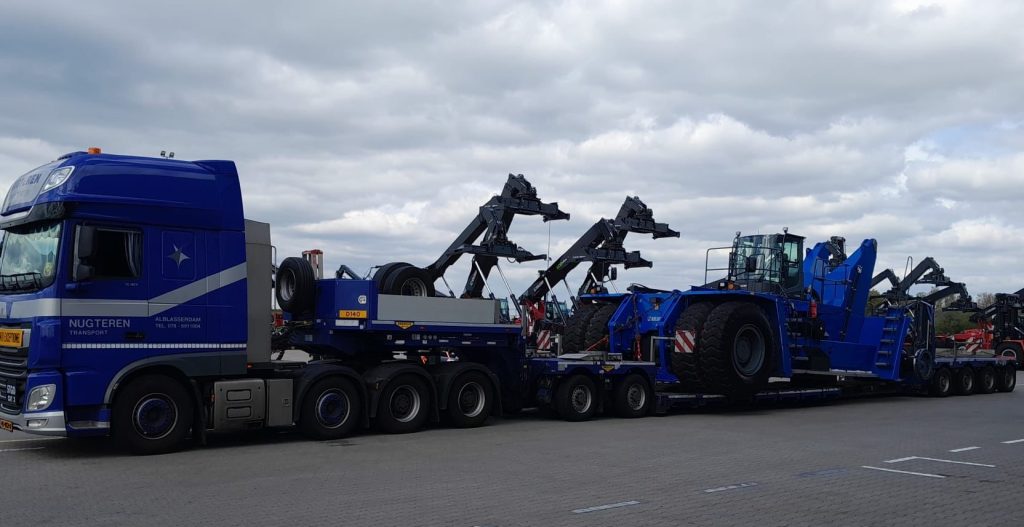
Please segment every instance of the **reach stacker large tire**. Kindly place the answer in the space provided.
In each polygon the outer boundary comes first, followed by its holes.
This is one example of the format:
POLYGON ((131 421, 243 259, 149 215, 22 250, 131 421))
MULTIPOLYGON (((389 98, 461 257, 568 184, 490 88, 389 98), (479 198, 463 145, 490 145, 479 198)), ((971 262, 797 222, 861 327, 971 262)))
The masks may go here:
POLYGON ((764 389, 768 382, 773 352, 775 346, 770 324, 758 306, 749 302, 727 302, 714 308, 709 315, 700 336, 701 346, 698 360, 703 382, 709 391, 737 397, 746 397, 764 389))
POLYGON ((299 427, 304 434, 313 439, 324 440, 340 439, 351 434, 360 423, 362 405, 359 393, 351 382, 341 377, 329 377, 314 384, 305 395, 300 412, 299 427))
POLYGON ((468 371, 458 376, 453 382, 450 388, 447 405, 447 415, 453 426, 460 428, 468 428, 482 426, 490 416, 493 405, 493 390, 490 379, 482 373, 477 371, 468 371))
POLYGON ((1020 344, 1013 342, 1006 342, 997 346, 995 350, 995 355, 1005 357, 1010 357, 1015 368, 1019 369, 1024 367, 1024 350, 1022 350, 1020 344))
POLYGON ((575 353, 581 351, 585 333, 591 319, 596 312, 599 306, 598 304, 583 304, 568 319, 562 341, 560 352, 561 354, 570 353, 575 353))
POLYGON ((969 395, 974 393, 975 379, 975 375, 974 371, 971 367, 965 366, 956 370, 953 375, 953 392, 959 395, 969 395))
POLYGON ((935 372, 929 384, 929 392, 932 396, 941 397, 947 397, 952 391, 952 384, 953 380, 951 371, 946 367, 940 367, 935 372))
POLYGON ((145 455, 167 453, 181 448, 193 423, 193 400, 185 386, 179 381, 164 375, 143 375, 133 380, 119 391, 114 401, 112 421, 112 433, 116 441, 133 453, 145 455))
POLYGON ((435 288, 430 276, 425 270, 405 262, 394 262, 380 267, 374 275, 373 279, 377 284, 379 293, 384 294, 407 296, 431 297, 435 295, 435 288))
MULTIPOLYGON (((596 350, 609 350, 608 338, 609 332, 608 325, 612 317, 618 308, 618 304, 602 304, 595 312, 589 321, 580 352, 584 352, 596 350)), ((622 357, 629 361, 632 357, 622 357)))
POLYGON ((671 356, 671 366, 673 374, 680 380, 682 390, 698 390, 702 388, 701 375, 699 368, 700 336, 709 315, 715 306, 710 303, 704 302, 688 306, 679 316, 676 321, 675 332, 685 332, 682 337, 675 333, 672 338, 692 338, 693 342, 688 342, 683 350, 678 346, 674 346, 671 356))
POLYGON ((1017 374, 1015 365, 1011 364, 996 369, 996 389, 1001 392, 1010 392, 1014 391, 1016 383, 1016 378, 1017 374))
POLYGON ((581 374, 575 374, 561 381, 556 389, 553 403, 556 411, 561 418, 568 421, 585 421, 591 419, 596 413, 598 404, 595 383, 588 377, 581 374))
POLYGON ((389 382, 381 394, 376 417, 376 425, 382 431, 395 434, 415 432, 425 424, 429 416, 430 406, 431 401, 427 384, 420 378, 412 374, 404 374, 396 377, 389 382))
POLYGON ((653 400, 653 394, 650 386, 644 376, 635 373, 626 376, 623 380, 616 385, 612 395, 612 404, 616 415, 625 418, 634 418, 646 416, 650 413, 653 400))

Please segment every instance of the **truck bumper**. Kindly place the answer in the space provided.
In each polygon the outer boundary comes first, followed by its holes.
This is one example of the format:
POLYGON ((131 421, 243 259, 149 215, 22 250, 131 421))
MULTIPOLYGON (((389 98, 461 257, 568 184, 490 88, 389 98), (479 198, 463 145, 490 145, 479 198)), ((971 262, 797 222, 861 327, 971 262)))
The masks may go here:
POLYGON ((64 411, 45 411, 41 412, 24 413, 17 415, 12 415, 0 413, 0 419, 9 421, 13 423, 14 429, 28 433, 35 434, 53 436, 67 436, 64 411))

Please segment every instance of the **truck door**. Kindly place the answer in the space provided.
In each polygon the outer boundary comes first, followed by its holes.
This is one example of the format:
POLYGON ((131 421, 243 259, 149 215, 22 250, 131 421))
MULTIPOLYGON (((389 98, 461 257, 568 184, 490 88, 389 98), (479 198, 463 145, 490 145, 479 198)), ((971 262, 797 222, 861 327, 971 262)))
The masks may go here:
POLYGON ((205 246, 205 233, 187 230, 157 229, 159 249, 155 254, 150 267, 152 271, 151 290, 152 295, 149 302, 149 311, 153 321, 153 342, 165 344, 170 348, 180 346, 181 351, 204 349, 207 343, 207 279, 206 258, 200 248, 205 246))

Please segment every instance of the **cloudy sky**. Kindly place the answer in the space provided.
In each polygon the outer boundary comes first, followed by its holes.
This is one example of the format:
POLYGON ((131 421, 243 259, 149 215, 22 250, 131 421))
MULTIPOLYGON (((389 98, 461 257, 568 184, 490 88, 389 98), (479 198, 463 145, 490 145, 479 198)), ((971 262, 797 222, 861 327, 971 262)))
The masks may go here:
MULTIPOLYGON (((933 256, 974 292, 1015 291, 1024 286, 1024 4, 1012 1, 733 1, 395 2, 180 1, 171 3, 54 1, 6 3, 0 22, 0 185, 65 152, 100 145, 106 152, 147 155, 170 149, 183 159, 233 159, 239 166, 248 217, 270 222, 281 257, 312 247, 323 248, 330 269, 343 262, 360 271, 396 259, 424 265, 432 262, 511 172, 525 174, 545 201, 556 201, 573 219, 548 225, 533 217, 519 217, 509 236, 530 251, 558 254, 598 218, 613 216, 625 195, 638 195, 683 237, 655 240, 632 234, 626 244, 656 263, 653 269, 622 272, 618 282, 679 289, 703 280, 705 247, 728 244, 735 231, 770 233, 786 227, 815 241, 842 234, 853 243, 870 236, 879 240, 880 264, 902 271, 907 257, 933 256)), ((542 265, 503 265, 518 293, 542 265)), ((459 266, 448 278, 458 290, 467 270, 459 266)))

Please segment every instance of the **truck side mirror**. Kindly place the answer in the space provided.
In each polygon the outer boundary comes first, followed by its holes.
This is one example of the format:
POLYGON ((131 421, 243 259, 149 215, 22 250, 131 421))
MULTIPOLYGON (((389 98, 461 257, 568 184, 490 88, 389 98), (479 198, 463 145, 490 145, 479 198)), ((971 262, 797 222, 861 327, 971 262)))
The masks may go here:
POLYGON ((617 268, 613 267, 611 267, 609 271, 609 279, 613 281, 617 279, 617 268))
POLYGON ((80 282, 87 281, 92 279, 94 275, 94 268, 93 266, 81 264, 76 264, 74 272, 74 280, 80 282))
POLYGON ((96 228, 93 226, 83 226, 78 227, 76 250, 76 255, 79 260, 88 259, 94 255, 95 247, 96 228))
POLYGON ((745 271, 749 273, 756 272, 758 267, 758 258, 756 255, 752 255, 745 258, 745 271))

